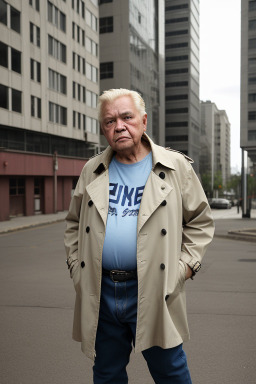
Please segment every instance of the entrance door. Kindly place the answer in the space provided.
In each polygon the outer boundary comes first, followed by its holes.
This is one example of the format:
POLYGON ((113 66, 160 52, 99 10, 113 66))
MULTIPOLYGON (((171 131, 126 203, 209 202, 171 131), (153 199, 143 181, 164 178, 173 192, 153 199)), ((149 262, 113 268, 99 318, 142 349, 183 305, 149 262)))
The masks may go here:
POLYGON ((43 212, 43 179, 39 177, 35 177, 34 180, 34 208, 35 214, 39 214, 43 212))
POLYGON ((10 178, 9 184, 10 202, 10 217, 20 216, 24 216, 25 212, 25 178, 17 177, 19 178, 10 178))

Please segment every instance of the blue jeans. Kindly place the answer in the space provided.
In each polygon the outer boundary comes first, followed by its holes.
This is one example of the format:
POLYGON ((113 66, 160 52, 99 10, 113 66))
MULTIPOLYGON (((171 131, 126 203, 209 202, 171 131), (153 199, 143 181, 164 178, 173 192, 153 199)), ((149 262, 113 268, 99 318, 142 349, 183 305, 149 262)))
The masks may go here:
MULTIPOLYGON (((96 342, 96 354, 95 363, 93 368, 94 378, 94 384, 124 384, 128 383, 128 379, 126 367, 129 362, 132 345, 135 341, 137 310, 137 281, 133 280, 115 283, 107 276, 103 276, 102 281, 102 289, 100 311, 96 342)), ((160 384, 192 384, 188 367, 186 356, 181 344, 175 348, 165 349, 156 346, 143 351, 142 353, 147 363, 151 375, 155 383, 160 384)))

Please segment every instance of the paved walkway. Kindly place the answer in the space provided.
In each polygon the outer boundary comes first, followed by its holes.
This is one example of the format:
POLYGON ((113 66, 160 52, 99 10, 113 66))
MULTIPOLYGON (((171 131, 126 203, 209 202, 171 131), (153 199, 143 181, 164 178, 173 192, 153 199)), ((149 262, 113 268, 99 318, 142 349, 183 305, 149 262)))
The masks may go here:
POLYGON ((65 221, 64 220, 67 214, 67 210, 63 212, 59 212, 55 214, 44 214, 29 216, 24 216, 12 218, 8 221, 4 221, 0 222, 0 234, 1 234, 14 231, 43 225, 57 222, 61 221, 65 221))
MULTIPOLYGON (((256 210, 251 210, 251 218, 242 218, 241 210, 239 214, 233 207, 232 211, 216 210, 213 211, 213 215, 215 220, 215 236, 232 238, 236 239, 256 242, 256 210)), ((13 218, 8 221, 4 221, 0 222, 0 234, 2 234, 10 232, 57 222, 64 221, 67 213, 67 211, 59 212, 55 214, 49 214, 29 216, 25 216, 13 218)))

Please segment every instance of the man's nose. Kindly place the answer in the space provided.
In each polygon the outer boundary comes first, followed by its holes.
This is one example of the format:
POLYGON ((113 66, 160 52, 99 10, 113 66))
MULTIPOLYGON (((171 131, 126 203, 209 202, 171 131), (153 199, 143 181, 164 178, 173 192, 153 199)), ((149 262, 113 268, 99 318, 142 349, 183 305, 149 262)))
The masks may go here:
POLYGON ((126 129, 125 125, 122 119, 121 118, 117 118, 116 121, 116 129, 117 131, 121 131, 126 129))

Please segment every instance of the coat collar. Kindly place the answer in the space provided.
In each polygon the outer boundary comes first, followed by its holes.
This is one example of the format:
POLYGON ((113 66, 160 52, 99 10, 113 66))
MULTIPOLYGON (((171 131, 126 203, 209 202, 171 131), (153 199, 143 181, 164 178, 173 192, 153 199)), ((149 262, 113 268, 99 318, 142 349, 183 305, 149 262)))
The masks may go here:
MULTIPOLYGON (((152 153, 153 170, 155 168, 158 163, 162 165, 167 168, 169 168, 173 170, 175 170, 175 166, 170 158, 167 154, 166 149, 162 147, 157 145, 150 139, 148 135, 144 133, 141 139, 147 141, 150 145, 152 153)), ((108 169, 110 163, 115 152, 113 150, 109 145, 100 155, 96 155, 96 159, 97 159, 93 172, 97 174, 101 174, 104 170, 108 169)))

